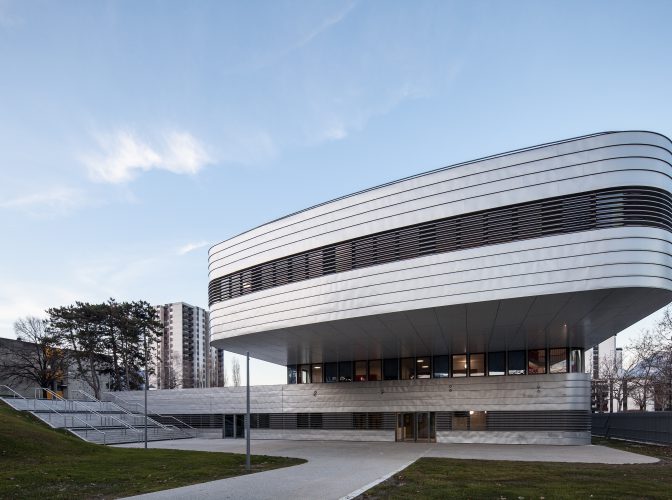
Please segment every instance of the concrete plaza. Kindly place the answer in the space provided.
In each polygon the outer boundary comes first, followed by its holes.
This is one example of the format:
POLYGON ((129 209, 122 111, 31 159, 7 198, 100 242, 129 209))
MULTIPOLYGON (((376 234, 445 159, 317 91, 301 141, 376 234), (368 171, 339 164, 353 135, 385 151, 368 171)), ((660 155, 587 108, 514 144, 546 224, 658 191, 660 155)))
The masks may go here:
MULTIPOLYGON (((304 458, 308 463, 292 467, 214 481, 133 497, 144 499, 266 499, 273 500, 307 498, 337 499, 354 497, 423 456, 466 459, 529 461, 620 464, 653 463, 658 459, 600 446, 556 446, 402 443, 268 440, 252 442, 252 454, 260 454, 304 458)), ((186 440, 151 442, 149 447, 156 448, 245 453, 245 440, 192 439, 186 440)), ((122 445, 135 448, 138 444, 122 445)))

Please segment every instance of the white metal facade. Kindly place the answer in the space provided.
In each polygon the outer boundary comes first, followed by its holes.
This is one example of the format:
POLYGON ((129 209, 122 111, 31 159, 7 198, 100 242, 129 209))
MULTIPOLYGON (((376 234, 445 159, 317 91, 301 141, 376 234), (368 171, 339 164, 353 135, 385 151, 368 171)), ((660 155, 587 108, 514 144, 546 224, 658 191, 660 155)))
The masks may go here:
MULTIPOLYGON (((417 331, 407 339, 402 333, 369 327, 372 317, 387 323, 386 314, 422 310, 461 316, 469 313, 449 307, 483 303, 511 305, 510 324, 498 325, 496 317, 474 328, 475 342, 482 342, 476 331, 485 331, 504 334, 519 320, 516 307, 528 297, 557 296, 557 303, 533 314, 567 316, 568 320, 546 334, 571 338, 574 345, 589 348, 670 301, 672 240, 669 231, 651 228, 617 227, 513 242, 420 257, 323 276, 245 295, 211 305, 212 344, 236 352, 252 351, 256 357, 281 364, 322 361, 336 351, 351 359, 384 349, 384 336, 400 337, 402 350, 431 352, 437 348, 433 334, 422 337, 430 316, 407 314, 404 321, 417 331), (581 304, 591 304, 594 315, 588 323, 581 304), (562 315, 562 307, 574 308, 562 315), (585 297, 572 298, 581 291, 585 297)), ((321 246, 388 229, 501 206, 603 188, 626 186, 647 186, 671 191, 672 145, 667 138, 650 132, 619 132, 590 136, 506 154, 427 173, 342 198, 274 221, 213 246, 209 253, 209 280, 255 265, 321 246)), ((492 315, 488 309, 474 314, 476 323, 492 315)), ((451 351, 449 332, 443 341, 451 351)), ((440 330, 449 326, 438 321, 440 330)))
MULTIPOLYGON (((590 348, 672 301, 672 224, 637 222, 638 206, 631 207, 628 222, 588 230, 567 228, 564 232, 417 256, 245 291, 213 299, 212 286, 229 277, 281 259, 387 231, 529 203, 615 189, 654 190, 666 199, 672 191, 672 144, 668 138, 652 132, 633 131, 598 134, 525 149, 444 168, 360 192, 281 218, 213 246, 209 253, 211 345, 284 365, 550 348, 590 348)), ((589 412, 590 405, 590 377, 579 372, 515 379, 509 376, 459 379, 284 386, 279 410, 274 396, 263 400, 258 412, 396 412, 419 411, 451 413, 501 411, 589 412), (297 405, 289 405, 283 391, 300 391, 297 405), (384 384, 391 384, 391 394, 384 390, 384 384)), ((527 442, 575 444, 589 442, 589 431, 573 432, 570 423, 563 432, 471 432, 454 425, 451 431, 436 432, 438 442, 527 442)), ((652 217, 666 220, 672 212, 672 204, 666 201, 643 208, 652 217)), ((275 435, 277 431, 258 429, 257 433, 275 435)))

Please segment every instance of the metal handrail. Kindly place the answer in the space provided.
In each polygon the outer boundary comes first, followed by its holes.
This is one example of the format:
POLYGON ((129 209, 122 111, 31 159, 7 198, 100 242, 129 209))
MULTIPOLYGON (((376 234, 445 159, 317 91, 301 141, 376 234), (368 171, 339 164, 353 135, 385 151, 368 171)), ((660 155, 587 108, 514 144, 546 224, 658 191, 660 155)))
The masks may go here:
MULTIPOLYGON (((40 399, 34 397, 33 401, 34 411, 36 411, 36 403, 40 403, 48 410, 58 415, 59 416, 63 417, 64 426, 68 432, 74 433, 67 426, 67 416, 62 414, 55 409, 46 404, 40 399)), ((71 421, 74 428, 74 421, 75 419, 81 422, 86 426, 103 435, 103 444, 106 444, 106 433, 100 430, 76 416, 70 414, 71 421)), ((8 386, 3 384, 0 387, 4 387, 22 399, 28 401, 28 399, 18 393, 8 386)))
MULTIPOLYGON (((141 408, 144 412, 144 405, 140 403, 136 402, 129 402, 117 395, 109 392, 104 393, 109 396, 119 400, 124 404, 129 406, 134 405, 141 408)), ((188 428, 196 432, 197 430, 193 427, 179 419, 171 415, 164 415, 157 413, 153 414, 162 418, 169 418, 174 420, 183 426, 188 428)))
MULTIPOLYGON (((115 417, 111 415, 103 415, 92 409, 87 406, 85 406, 86 411, 91 412, 89 413, 94 414, 100 418, 101 424, 107 419, 111 419, 120 423, 124 427, 130 430, 136 432, 139 436, 142 431, 138 429, 126 422, 115 417)), ((46 394, 51 394, 52 398, 62 401, 66 404, 66 409, 69 402, 72 406, 83 403, 73 400, 65 400, 59 395, 53 391, 47 388, 41 388, 48 393, 46 394)))
POLYGON ((22 399, 26 400, 26 398, 22 395, 8 386, 3 384, 4 385, 0 385, 0 388, 5 388, 12 392, 15 396, 17 396, 22 399))
MULTIPOLYGON (((103 401, 99 400, 92 395, 82 390, 77 390, 74 392, 78 392, 88 398, 92 400, 92 402, 97 402, 102 404, 106 403, 111 405, 119 409, 121 413, 134 417, 143 418, 144 420, 144 416, 135 414, 111 401, 103 401)), ((148 416, 147 419, 150 422, 167 431, 172 431, 167 426, 155 420, 148 416)))

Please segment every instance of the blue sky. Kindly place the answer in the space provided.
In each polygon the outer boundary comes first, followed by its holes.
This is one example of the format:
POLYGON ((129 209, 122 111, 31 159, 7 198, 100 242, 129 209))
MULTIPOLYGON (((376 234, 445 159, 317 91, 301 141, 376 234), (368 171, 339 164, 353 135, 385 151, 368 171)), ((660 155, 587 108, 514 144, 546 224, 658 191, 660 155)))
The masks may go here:
MULTIPOLYGON (((12 323, 19 317, 78 300, 145 299, 155 303, 182 301, 207 307, 207 247, 256 225, 316 203, 394 179, 465 160, 545 142, 604 130, 649 129, 670 136, 672 69, 670 63, 672 2, 372 1, 52 2, 0 0, 0 336, 13 336, 12 323)), ((283 371, 257 364, 258 382, 281 381, 283 371)))

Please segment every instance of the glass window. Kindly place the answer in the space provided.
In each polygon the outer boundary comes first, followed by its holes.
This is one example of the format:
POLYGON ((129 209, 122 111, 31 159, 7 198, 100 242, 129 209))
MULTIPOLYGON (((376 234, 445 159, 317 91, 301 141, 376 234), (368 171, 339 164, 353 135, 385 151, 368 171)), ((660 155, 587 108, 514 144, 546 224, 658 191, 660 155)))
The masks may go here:
POLYGON ((545 349, 537 349, 533 350, 528 350, 528 374, 542 374, 546 373, 546 356, 545 349))
POLYGON ((467 354, 461 354, 459 355, 452 355, 452 377, 467 377, 467 354))
POLYGON ((330 363, 324 363, 323 367, 324 371, 324 381, 328 383, 338 382, 338 366, 336 362, 332 362, 330 363))
POLYGON ((310 383, 310 365, 299 365, 298 369, 297 380, 298 383, 303 384, 310 383))
POLYGON ((470 411, 470 421, 469 430, 474 431, 482 431, 486 430, 487 413, 484 411, 470 411))
POLYGON ((506 352, 493 352, 488 354, 488 375, 492 376, 505 375, 506 371, 506 352))
POLYGON ((360 382, 367 381, 367 361, 357 361, 354 363, 355 369, 354 380, 360 382))
POLYGON ((383 360, 383 370, 384 380, 399 380, 399 361, 396 357, 392 359, 387 359, 383 360))
POLYGON ((416 358, 416 378, 421 379, 426 379, 431 378, 431 356, 424 356, 416 358))
POLYGON ((526 360, 525 351, 508 351, 508 375, 524 375, 526 372, 526 360))
POLYGON ((320 364, 313 364, 311 368, 311 379, 312 383, 322 383, 323 381, 323 374, 322 365, 320 364))
POLYGON ((369 363, 369 373, 368 380, 373 381, 377 381, 382 380, 382 365, 381 360, 370 360, 369 363))
POLYGON ((572 373, 581 373, 584 371, 583 358, 583 353, 581 349, 573 348, 570 351, 570 359, 569 357, 570 371, 572 373))
POLYGON ((295 365, 289 365, 291 366, 287 366, 287 383, 290 384, 296 384, 297 382, 297 370, 295 365))
POLYGON ((343 361, 338 363, 339 367, 339 379, 338 377, 339 382, 352 382, 353 378, 353 371, 352 367, 353 363, 350 361, 343 361))
MULTIPOLYGON (((463 411, 459 411, 457 412, 453 412, 452 421, 452 427, 451 425, 453 431, 460 430, 469 430, 469 412, 463 411)), ((466 359, 465 362, 466 365, 466 359)), ((466 372, 466 366, 465 369, 466 372)))
POLYGON ((554 348, 549 350, 549 373, 567 373, 567 349, 563 348, 554 348))
POLYGON ((469 354, 469 376, 485 376, 485 353, 479 353, 477 354, 469 354))
POLYGON ((434 368, 433 371, 433 378, 449 378, 449 356, 445 355, 443 356, 434 356, 433 361, 434 368))
POLYGON ((401 380, 407 380, 415 378, 415 366, 416 362, 415 358, 402 358, 400 361, 401 380))

